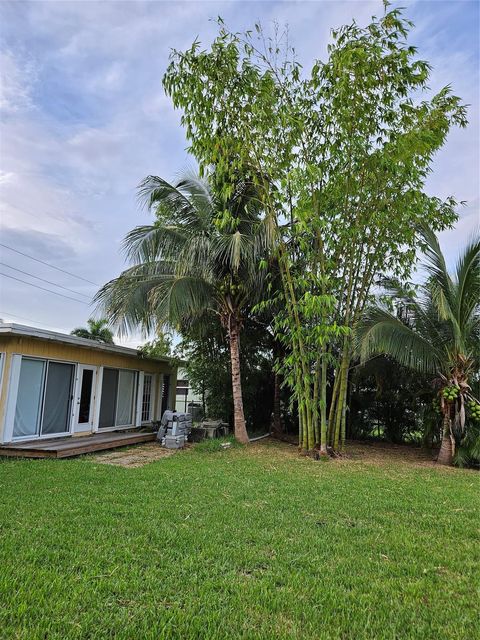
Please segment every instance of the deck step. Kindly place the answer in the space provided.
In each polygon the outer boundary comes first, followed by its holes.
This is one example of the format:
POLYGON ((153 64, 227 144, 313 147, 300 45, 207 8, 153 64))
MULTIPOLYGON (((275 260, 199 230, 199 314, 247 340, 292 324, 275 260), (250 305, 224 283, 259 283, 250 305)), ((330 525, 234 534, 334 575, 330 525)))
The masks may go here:
POLYGON ((72 437, 15 443, 0 446, 0 456, 39 458, 60 458, 71 457, 97 451, 111 449, 153 441, 157 438, 155 433, 141 433, 132 431, 121 433, 112 432, 104 434, 95 434, 91 436, 79 437, 72 437))

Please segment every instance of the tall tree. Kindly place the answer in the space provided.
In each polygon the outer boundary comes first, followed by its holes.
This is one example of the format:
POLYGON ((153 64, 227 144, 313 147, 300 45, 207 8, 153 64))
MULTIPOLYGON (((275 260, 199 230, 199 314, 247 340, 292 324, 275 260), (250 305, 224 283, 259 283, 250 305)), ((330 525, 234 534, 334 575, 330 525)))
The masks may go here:
POLYGON ((334 31, 327 62, 316 60, 310 69, 301 69, 284 35, 279 32, 267 39, 258 24, 255 33, 232 34, 220 20, 220 32, 209 50, 201 50, 197 41, 185 52, 173 51, 163 84, 181 114, 192 152, 203 171, 214 165, 220 188, 228 196, 242 167, 250 166, 274 243, 281 279, 281 292, 276 295, 284 311, 276 316, 276 331, 287 352, 282 371, 298 403, 301 447, 310 451, 316 444, 324 453, 328 442, 337 449, 345 439, 347 386, 352 350, 352 330, 369 298, 374 277, 385 270, 399 276, 407 276, 415 256, 417 222, 424 220, 437 230, 453 224, 456 204, 452 197, 443 202, 426 194, 423 187, 435 153, 444 143, 451 125, 466 126, 465 108, 447 86, 431 98, 428 94, 429 66, 406 41, 411 24, 398 10, 389 11, 363 28, 354 23, 334 31), (336 369, 331 404, 327 411, 327 369, 333 365, 336 369))
POLYGON ((144 357, 170 357, 172 354, 172 339, 170 335, 159 330, 158 329, 156 336, 153 341, 148 341, 138 348, 139 354, 144 357))
POLYGON ((450 276, 436 236, 430 230, 424 229, 423 234, 426 261, 425 266, 430 277, 416 292, 391 283, 389 292, 398 308, 398 314, 390 311, 388 306, 377 306, 369 309, 356 330, 363 361, 376 353, 383 353, 391 356, 404 366, 435 377, 439 390, 439 399, 443 416, 443 436, 438 462, 451 465, 456 446, 465 438, 466 414, 470 409, 472 420, 480 415, 480 406, 472 394, 470 378, 480 371, 480 303, 479 299, 480 283, 480 239, 475 239, 468 245, 457 263, 454 276, 450 276))
POLYGON ((97 341, 107 344, 114 344, 112 331, 108 327, 109 321, 103 318, 98 320, 91 318, 87 322, 88 327, 79 327, 72 330, 71 335, 97 341))
POLYGON ((258 262, 264 251, 264 224, 259 217, 258 200, 248 180, 237 180, 236 186, 227 197, 219 198, 212 192, 208 181, 188 174, 174 185, 156 176, 148 176, 139 187, 139 198, 157 217, 153 224, 135 228, 125 237, 124 245, 128 258, 134 264, 118 277, 105 285, 96 296, 96 300, 122 332, 139 326, 148 331, 166 325, 173 329, 193 323, 199 326, 213 312, 227 334, 229 341, 234 412, 235 437, 242 443, 248 442, 243 406, 240 364, 240 336, 245 316, 260 293, 262 279, 257 268, 258 262))

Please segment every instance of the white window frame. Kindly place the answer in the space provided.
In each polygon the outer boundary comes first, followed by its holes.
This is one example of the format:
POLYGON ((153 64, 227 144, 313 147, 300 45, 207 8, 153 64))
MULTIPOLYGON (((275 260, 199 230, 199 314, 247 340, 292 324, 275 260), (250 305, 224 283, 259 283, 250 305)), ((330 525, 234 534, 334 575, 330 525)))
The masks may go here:
POLYGON ((82 363, 77 363, 75 377, 73 399, 74 407, 73 405, 71 432, 73 436, 77 434, 75 427, 78 423, 79 411, 79 403, 82 387, 82 377, 79 372, 89 369, 93 371, 92 391, 91 400, 91 411, 92 421, 88 423, 89 428, 84 431, 78 431, 78 433, 92 433, 96 431, 95 425, 98 424, 97 417, 97 398, 98 386, 99 368, 97 365, 82 363))

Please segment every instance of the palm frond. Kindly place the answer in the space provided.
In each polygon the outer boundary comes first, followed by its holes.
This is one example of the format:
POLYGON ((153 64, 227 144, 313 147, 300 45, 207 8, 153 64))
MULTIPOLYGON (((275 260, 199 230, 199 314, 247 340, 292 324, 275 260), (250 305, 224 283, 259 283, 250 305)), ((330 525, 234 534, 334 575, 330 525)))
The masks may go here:
POLYGON ((197 278, 193 276, 182 276, 174 275, 159 283, 151 292, 149 303, 158 323, 175 327, 196 317, 202 316, 211 306, 215 288, 202 278, 197 278))
POLYGON ((243 283, 230 302, 236 305, 235 313, 242 312, 252 306, 250 296, 261 290, 261 283, 264 273, 257 268, 260 257, 264 255, 274 233, 270 219, 262 221, 259 215, 260 201, 256 199, 255 186, 247 180, 240 181, 228 202, 216 202, 208 182, 191 173, 183 174, 173 185, 158 176, 149 176, 139 185, 138 198, 156 217, 154 224, 135 227, 125 238, 123 248, 127 258, 133 265, 101 289, 95 298, 98 308, 106 312, 113 325, 123 334, 140 327, 147 332, 160 325, 178 326, 202 317, 209 309, 226 309, 219 284, 231 279, 243 283), (232 229, 219 228, 215 223, 219 212, 224 210, 226 204, 229 208, 233 220, 232 229))
POLYGON ((237 273, 242 265, 247 265, 248 269, 253 258, 253 247, 251 239, 238 231, 234 233, 220 236, 215 240, 215 257, 232 272, 237 273))
POLYGON ((420 234, 423 240, 423 251, 426 259, 425 266, 430 275, 430 279, 428 285, 431 291, 441 319, 448 320, 455 317, 454 306, 455 297, 454 292, 454 285, 447 268, 446 263, 437 238, 434 232, 429 227, 421 227, 420 234))
POLYGON ((459 324, 461 328, 470 322, 475 311, 478 311, 480 302, 480 238, 477 237, 471 241, 459 259, 456 266, 457 294, 457 301, 456 310, 459 324))
POLYGON ((173 185, 158 176, 149 176, 140 183, 138 190, 139 201, 150 210, 154 209, 159 220, 166 224, 173 224, 186 227, 203 228, 209 224, 209 218, 212 208, 212 201, 206 186, 201 186, 201 181, 189 176, 182 177, 177 184, 173 185))
POLYGON ((122 244, 122 249, 128 259, 133 262, 139 264, 163 258, 174 257, 178 251, 183 246, 185 239, 185 235, 179 227, 164 225, 154 224, 152 225, 145 225, 136 227, 126 235, 122 244))
POLYGON ((108 316, 112 325, 116 327, 120 334, 124 335, 140 326, 147 334, 156 327, 156 319, 150 304, 151 293, 165 281, 172 278, 175 265, 169 262, 157 261, 134 266, 126 270, 118 277, 105 284, 99 291, 94 298, 97 310, 108 316))
POLYGON ((423 373, 435 373, 441 365, 442 358, 436 347, 410 327, 386 309, 376 307, 368 310, 356 328, 356 341, 357 349, 363 362, 374 355, 385 354, 395 359, 402 365, 423 373))

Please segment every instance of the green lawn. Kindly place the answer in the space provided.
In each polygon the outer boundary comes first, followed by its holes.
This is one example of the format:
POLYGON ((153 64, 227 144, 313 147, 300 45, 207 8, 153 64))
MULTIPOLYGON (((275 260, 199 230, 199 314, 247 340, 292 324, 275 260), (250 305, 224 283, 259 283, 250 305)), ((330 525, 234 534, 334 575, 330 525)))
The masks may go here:
POLYGON ((241 448, 215 452, 189 450, 136 469, 99 464, 92 458, 44 461, 3 459, 0 463, 0 637, 26 639, 209 639, 327 639, 476 638, 479 631, 479 536, 480 476, 474 472, 398 463, 393 459, 370 461, 349 460, 320 462, 298 457, 293 447, 264 442, 246 450, 241 448))

